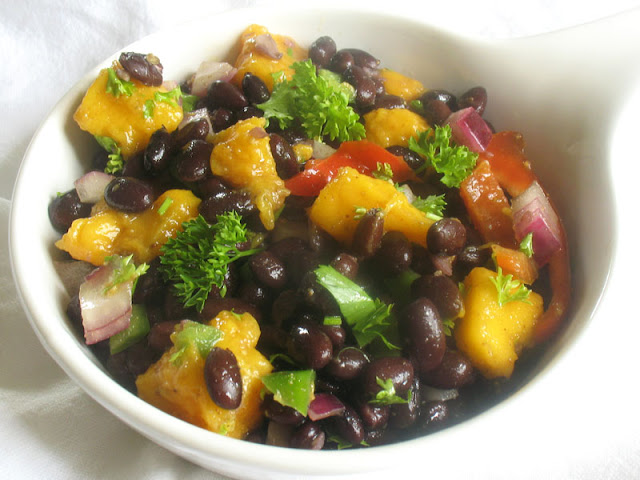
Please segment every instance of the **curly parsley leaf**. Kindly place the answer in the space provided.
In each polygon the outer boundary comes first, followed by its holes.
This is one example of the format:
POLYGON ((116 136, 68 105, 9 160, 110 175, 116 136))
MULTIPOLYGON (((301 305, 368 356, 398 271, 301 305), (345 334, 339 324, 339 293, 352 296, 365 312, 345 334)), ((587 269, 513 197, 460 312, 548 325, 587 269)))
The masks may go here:
POLYGON ((436 172, 442 174, 441 182, 449 187, 459 187, 461 182, 469 176, 476 164, 478 155, 464 146, 451 145, 451 128, 448 124, 444 126, 436 126, 435 129, 429 129, 420 133, 417 139, 414 137, 409 138, 409 148, 427 159, 424 169, 430 164, 436 172))
POLYGON ((290 80, 285 79, 282 73, 274 75, 274 87, 270 100, 257 106, 263 110, 266 121, 275 120, 283 130, 296 124, 300 126, 310 138, 319 139, 327 135, 331 140, 339 139, 339 141, 358 140, 365 136, 365 128, 359 121, 359 116, 349 104, 353 99, 353 87, 340 81, 339 76, 322 72, 318 74, 311 60, 293 63, 292 68, 295 72, 290 80))
POLYGON ((417 196, 412 203, 413 206, 425 213, 428 218, 434 221, 438 221, 444 217, 444 210, 446 207, 445 194, 439 195, 430 195, 425 198, 417 196))
POLYGON ((205 301, 214 285, 218 287, 222 296, 226 294, 225 278, 229 264, 241 258, 256 253, 256 249, 240 251, 237 245, 247 241, 248 231, 237 212, 232 211, 218 216, 216 224, 210 225, 201 215, 182 224, 183 230, 170 240, 161 248, 160 269, 167 280, 173 283, 176 294, 183 302, 185 307, 196 307, 200 312, 204 307, 205 301))
POLYGON ((106 92, 111 94, 118 99, 121 95, 131 96, 136 89, 136 87, 134 83, 130 81, 126 81, 119 78, 114 68, 107 68, 108 75, 106 87, 106 92))
POLYGON ((383 163, 377 162, 376 166, 376 170, 372 172, 372 176, 378 179, 387 181, 391 181, 393 177, 393 171, 390 164, 385 162, 383 163))
POLYGON ((445 336, 449 337, 452 335, 455 325, 455 320, 453 319, 443 319, 442 321, 443 329, 445 336))
POLYGON ((402 398, 396 394, 395 388, 391 379, 382 380, 382 379, 376 376, 376 382, 382 389, 377 393, 373 399, 369 400, 369 403, 376 405, 406 404, 410 402, 412 394, 411 390, 409 390, 407 399, 402 398))
POLYGON ((380 338, 389 349, 398 349, 398 347, 390 343, 384 335, 391 325, 390 318, 392 305, 387 305, 378 299, 373 299, 358 285, 328 265, 321 265, 315 271, 318 282, 329 291, 338 304, 344 320, 350 327, 360 347, 367 345, 375 339, 380 338))
POLYGON ((101 136, 95 135, 94 137, 100 146, 109 153, 108 157, 108 161, 103 172, 110 174, 114 174, 120 172, 124 166, 124 160, 120 148, 112 138, 105 136, 101 136))
POLYGON ((532 239, 533 235, 533 232, 529 232, 523 239, 519 245, 519 250, 524 253, 530 258, 534 255, 532 239))
POLYGON ((491 278, 492 283, 494 284, 498 293, 498 302, 500 306, 513 301, 521 301, 529 304, 528 298, 531 291, 526 286, 519 281, 514 279, 512 274, 504 275, 501 268, 497 267, 497 276, 491 278))

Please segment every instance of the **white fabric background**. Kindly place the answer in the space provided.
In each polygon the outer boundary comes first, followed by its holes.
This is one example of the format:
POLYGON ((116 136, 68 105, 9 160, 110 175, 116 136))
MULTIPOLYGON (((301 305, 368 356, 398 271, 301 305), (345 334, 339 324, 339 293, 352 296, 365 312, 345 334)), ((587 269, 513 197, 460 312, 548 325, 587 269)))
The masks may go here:
MULTIPOLYGON (((140 37, 165 27, 232 8, 261 4, 282 3, 245 0, 108 0, 32 0, 12 1, 3 0, 0 4, 0 223, 4 232, 0 237, 0 450, 0 478, 14 479, 31 478, 64 479, 103 478, 107 479, 220 478, 193 465, 155 445, 127 427, 92 400, 62 372, 36 339, 18 302, 10 271, 6 229, 13 184, 22 156, 37 127, 58 100, 82 74, 97 63, 140 37)), ((397 1, 392 2, 395 8, 408 9, 445 27, 487 37, 511 37, 540 33, 574 25, 639 6, 640 0, 609 0, 605 2, 586 2, 578 0, 480 1, 447 0, 397 1)), ((613 442, 615 449, 600 449, 586 459, 573 455, 556 473, 555 478, 638 478, 640 474, 640 456, 637 432, 633 431, 613 442)), ((378 8, 376 1, 361 2, 369 8, 378 8)))

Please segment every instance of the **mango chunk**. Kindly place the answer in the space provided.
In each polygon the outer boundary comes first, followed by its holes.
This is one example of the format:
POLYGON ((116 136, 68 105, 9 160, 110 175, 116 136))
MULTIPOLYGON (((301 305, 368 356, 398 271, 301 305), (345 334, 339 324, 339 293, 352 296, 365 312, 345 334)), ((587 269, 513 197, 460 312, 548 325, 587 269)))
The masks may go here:
POLYGON ((397 109, 390 109, 378 108, 364 115, 366 134, 366 139, 385 148, 396 145, 404 146, 408 145, 409 138, 418 136, 420 132, 427 130, 429 126, 428 122, 421 116, 407 109, 395 108, 397 109))
POLYGON ((183 119, 183 110, 180 105, 154 100, 155 92, 168 92, 163 86, 158 87, 146 86, 136 80, 132 80, 135 86, 133 93, 129 96, 123 94, 117 97, 106 91, 108 76, 108 69, 103 69, 87 91, 73 118, 82 129, 93 135, 110 137, 116 142, 125 158, 143 150, 147 145, 152 134, 164 125, 169 132, 174 131, 183 119), (153 102, 153 114, 145 116, 145 102, 153 102))
POLYGON ((404 99, 405 101, 410 102, 420 97, 425 91, 423 84, 417 80, 406 76, 396 71, 385 68, 380 70, 380 76, 384 85, 386 93, 398 96, 404 99))
POLYGON ((240 40, 240 52, 234 64, 238 71, 234 77, 234 82, 240 86, 245 73, 251 73, 262 79, 271 92, 273 88, 273 73, 283 72, 287 78, 291 78, 294 72, 290 67, 294 62, 303 60, 308 57, 307 50, 301 47, 289 37, 270 33, 266 27, 254 24, 249 26, 242 34, 240 40), (266 37, 258 38, 262 36, 270 36, 277 47, 277 56, 281 58, 274 58, 265 54, 258 46, 266 37))
POLYGON ((338 175, 322 189, 309 211, 309 216, 311 220, 330 234, 337 240, 345 244, 350 244, 359 220, 355 219, 355 207, 363 207, 367 209, 378 208, 384 212, 384 231, 399 231, 404 233, 410 241, 426 246, 426 234, 433 221, 427 218, 425 214, 411 205, 404 194, 400 192, 389 182, 361 174, 356 170, 350 167, 340 168, 338 175))
POLYGON ((512 301, 499 306, 497 289, 491 280, 497 273, 480 266, 472 270, 464 281, 465 289, 464 301, 465 315, 457 321, 454 333, 456 344, 459 350, 466 354, 476 368, 487 378, 491 379, 501 377, 509 378, 513 371, 516 360, 523 349, 532 345, 534 328, 538 319, 543 312, 543 301, 541 296, 534 292, 529 293, 528 303, 521 301, 512 301))
POLYGON ((208 430, 235 438, 241 438, 260 425, 263 415, 260 393, 263 386, 261 378, 272 371, 272 367, 268 360, 255 349, 261 331, 256 320, 249 314, 238 315, 224 310, 208 323, 223 332, 223 338, 214 346, 231 350, 236 357, 242 380, 242 402, 236 410, 227 410, 220 407, 213 402, 208 392, 204 377, 204 367, 205 361, 195 348, 189 348, 178 365, 173 364, 170 359, 175 352, 175 346, 168 351, 142 375, 138 376, 136 385, 139 397, 160 409, 183 420, 208 430))
POLYGON ((238 122, 234 125, 216 134, 213 139, 214 147, 211 154, 210 161, 212 172, 228 181, 235 188, 247 190, 258 209, 262 223, 269 230, 273 229, 275 222, 275 212, 281 208, 290 192, 285 187, 284 181, 277 174, 275 161, 271 152, 269 137, 264 130, 265 124, 265 118, 252 117, 238 122))
POLYGON ((170 190, 165 192, 155 201, 151 207, 141 213, 133 214, 113 210, 104 203, 95 205, 93 216, 75 220, 67 232, 55 245, 60 249, 68 252, 74 259, 85 261, 97 266, 103 265, 105 257, 112 255, 126 255, 133 254, 135 263, 148 262, 160 254, 160 248, 181 229, 182 223, 196 217, 200 201, 190 190, 170 190), (157 212, 167 198, 171 198, 172 202, 162 215, 157 212))

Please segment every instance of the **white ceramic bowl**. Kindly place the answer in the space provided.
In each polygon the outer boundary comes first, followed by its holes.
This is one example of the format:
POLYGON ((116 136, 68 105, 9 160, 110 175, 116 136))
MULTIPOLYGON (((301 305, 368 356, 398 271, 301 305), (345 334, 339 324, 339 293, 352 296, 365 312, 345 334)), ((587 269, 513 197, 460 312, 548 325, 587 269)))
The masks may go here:
POLYGON ((605 288, 614 257, 617 231, 616 204, 610 176, 615 120, 625 92, 632 91, 638 68, 628 69, 624 64, 639 50, 619 37, 631 33, 640 18, 637 13, 564 32, 503 43, 482 42, 441 31, 417 19, 358 11, 299 8, 285 11, 274 9, 237 10, 147 37, 122 50, 156 53, 165 65, 165 78, 183 79, 205 58, 232 59, 239 33, 250 23, 265 24, 272 32, 288 34, 305 46, 321 35, 330 34, 340 47, 362 47, 380 58, 384 65, 420 79, 425 85, 460 92, 474 85, 486 86, 490 101, 485 115, 498 128, 524 132, 529 158, 559 208, 570 238, 574 280, 574 301, 570 323, 552 343, 524 387, 513 396, 472 419, 433 435, 393 445, 352 451, 316 452, 282 449, 229 439, 187 424, 148 405, 116 384, 71 329, 64 312, 68 299, 53 267, 54 242, 58 237, 48 222, 47 207, 55 192, 68 189, 87 166, 92 148, 88 136, 77 128, 71 117, 83 94, 101 68, 109 65, 118 52, 88 73, 65 96, 38 130, 25 156, 15 188, 10 227, 11 258, 15 279, 32 325, 48 352, 85 391, 120 419, 167 449, 207 468, 233 477, 263 479, 380 473, 398 466, 430 465, 431 472, 463 471, 458 452, 464 451, 468 471, 490 451, 510 452, 512 461, 522 457, 517 450, 535 446, 547 425, 562 425, 561 415, 552 413, 537 421, 530 420, 535 402, 559 386, 552 376, 594 325, 596 308, 605 288), (606 53, 607 42, 616 43, 616 58, 600 58, 607 66, 595 69, 591 57, 606 53), (526 432, 512 429, 515 421, 526 427, 526 432))

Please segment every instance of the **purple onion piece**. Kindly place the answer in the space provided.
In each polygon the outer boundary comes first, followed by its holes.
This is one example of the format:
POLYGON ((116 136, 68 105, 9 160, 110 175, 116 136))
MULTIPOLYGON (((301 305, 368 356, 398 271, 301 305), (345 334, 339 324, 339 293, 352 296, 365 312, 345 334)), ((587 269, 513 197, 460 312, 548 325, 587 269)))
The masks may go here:
POLYGON ((488 125, 473 107, 469 107, 453 112, 447 119, 445 123, 451 126, 453 140, 459 145, 464 145, 472 151, 478 153, 483 152, 487 147, 492 137, 492 131, 488 125))
POLYGON ((314 400, 309 404, 308 414, 309 418, 314 421, 334 416, 340 415, 345 411, 345 406, 338 398, 331 394, 327 393, 316 393, 314 400))

